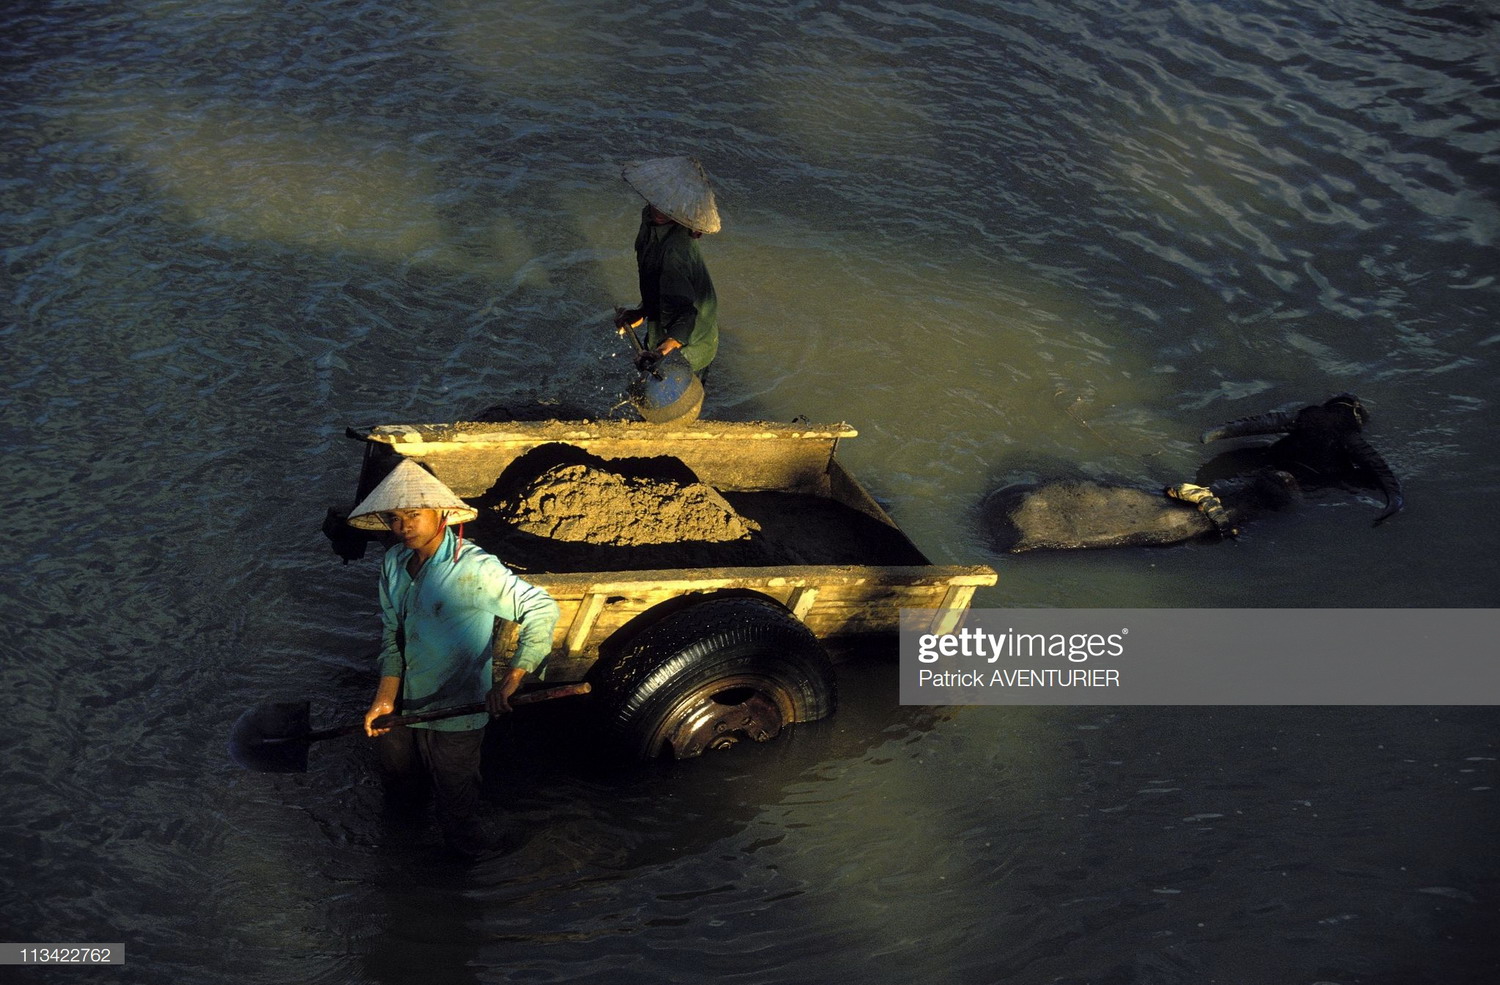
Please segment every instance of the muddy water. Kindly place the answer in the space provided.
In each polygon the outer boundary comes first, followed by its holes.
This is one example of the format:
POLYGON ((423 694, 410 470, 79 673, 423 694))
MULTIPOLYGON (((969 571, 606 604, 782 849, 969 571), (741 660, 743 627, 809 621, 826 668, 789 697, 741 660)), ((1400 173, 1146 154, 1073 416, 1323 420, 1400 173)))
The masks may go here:
POLYGON ((861 432, 839 454, 934 560, 996 564, 989 606, 1495 606, 1493 523, 1496 280, 1496 25, 1480 6, 1436 3, 1133 2, 729 5, 286 2, 90 4, 26 0, 9 8, 0 136, 7 517, 0 680, 6 695, 0 938, 19 941, 125 941, 130 982, 859 981, 1454 983, 1496 979, 1495 714, 1491 709, 901 709, 888 653, 847 667, 839 716, 768 746, 622 777, 592 775, 546 729, 512 726, 491 783, 498 810, 533 836, 517 854, 463 870, 442 863, 430 833, 388 831, 358 743, 326 744, 306 777, 242 775, 225 760, 224 731, 241 709, 272 697, 312 697, 319 721, 354 716, 369 698, 376 626, 372 561, 341 566, 316 530, 327 505, 347 506, 359 460, 344 426, 454 419, 494 405, 566 400, 605 412, 619 400, 629 352, 607 327, 611 306, 635 300, 631 243, 640 201, 617 180, 622 159, 696 152, 720 181, 725 230, 702 244, 719 291, 725 343, 709 377, 708 417, 848 421, 861 432), (1206 456, 1195 435, 1224 419, 1319 401, 1349 388, 1375 412, 1368 437, 1405 482, 1409 510, 1373 531, 1376 500, 1333 490, 1225 545, 1010 558, 986 542, 978 504, 999 486, 1051 476, 1160 485, 1189 478, 1206 456))

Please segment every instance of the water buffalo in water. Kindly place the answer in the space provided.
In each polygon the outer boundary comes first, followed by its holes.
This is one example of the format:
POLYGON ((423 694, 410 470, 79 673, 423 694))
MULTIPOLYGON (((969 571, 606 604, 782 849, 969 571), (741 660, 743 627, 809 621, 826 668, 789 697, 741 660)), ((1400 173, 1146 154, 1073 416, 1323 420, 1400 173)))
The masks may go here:
POLYGON ((1296 413, 1276 412, 1236 420, 1203 433, 1202 442, 1256 435, 1282 435, 1276 442, 1222 454, 1200 469, 1196 483, 1149 489, 1077 481, 1006 487, 989 496, 982 509, 996 548, 1015 553, 1038 549, 1068 549, 1172 544, 1202 537, 1233 537, 1243 523, 1263 511, 1284 509, 1300 500, 1302 489, 1360 484, 1381 489, 1387 504, 1376 525, 1403 509, 1404 501, 1397 478, 1361 434, 1369 415, 1356 396, 1341 393, 1321 405, 1306 407, 1296 413))
POLYGON ((1357 486, 1380 489, 1385 498, 1385 508, 1373 523, 1377 526, 1403 509, 1404 499, 1399 482, 1381 456, 1370 446, 1361 433, 1369 420, 1369 412, 1354 394, 1340 393, 1321 405, 1305 407, 1295 413, 1275 412, 1239 419, 1203 432, 1200 442, 1259 435, 1282 435, 1276 442, 1225 454, 1206 464, 1199 474, 1200 482, 1212 480, 1216 473, 1242 474, 1250 469, 1270 467, 1289 471, 1303 487, 1357 486))

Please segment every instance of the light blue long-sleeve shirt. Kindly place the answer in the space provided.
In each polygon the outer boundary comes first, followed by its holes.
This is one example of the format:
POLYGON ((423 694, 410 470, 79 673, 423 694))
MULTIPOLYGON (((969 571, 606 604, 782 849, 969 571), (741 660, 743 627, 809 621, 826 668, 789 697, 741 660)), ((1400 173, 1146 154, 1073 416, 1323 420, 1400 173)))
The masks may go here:
MULTIPOLYGON (((414 552, 402 546, 390 547, 383 558, 380 597, 384 633, 379 661, 380 676, 402 678, 400 713, 408 714, 484 701, 493 684, 492 648, 497 618, 520 623, 518 644, 509 666, 533 672, 551 649, 553 632, 560 610, 547 592, 516 577, 500 560, 472 543, 464 542, 454 564, 454 552, 458 545, 454 531, 448 528, 436 553, 421 566, 414 580, 407 573, 407 562, 414 552), (398 641, 404 632, 404 653, 398 641)), ((483 728, 489 716, 479 714, 418 724, 445 731, 483 728)))

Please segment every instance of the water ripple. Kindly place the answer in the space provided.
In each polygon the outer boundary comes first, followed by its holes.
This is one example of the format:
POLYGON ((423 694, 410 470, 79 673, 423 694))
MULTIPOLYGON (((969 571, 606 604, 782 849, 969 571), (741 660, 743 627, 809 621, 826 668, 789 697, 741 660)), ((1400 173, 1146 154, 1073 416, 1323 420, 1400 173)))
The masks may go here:
POLYGON ((25 2, 9 17, 0 128, 4 374, 9 532, 0 679, 8 704, 5 909, 17 939, 127 939, 126 981, 473 981, 504 973, 559 980, 657 981, 676 973, 764 982, 933 979, 934 952, 953 979, 1199 980, 1252 966, 1281 981, 1308 977, 1298 954, 1340 980, 1377 977, 1397 950, 1462 968, 1482 903, 1494 783, 1490 717, 1420 711, 991 715, 894 708, 889 679, 850 672, 839 718, 745 754, 607 781, 518 759, 502 777, 505 816, 536 834, 522 851, 469 870, 443 865, 429 830, 403 840, 386 829, 360 744, 327 743, 309 776, 247 776, 224 762, 225 729, 241 709, 271 698, 309 699, 320 722, 356 715, 368 698, 378 625, 370 563, 338 566, 316 530, 327 505, 347 506, 358 456, 344 425, 445 419, 540 398, 613 406, 629 365, 607 314, 636 291, 630 246, 640 202, 617 178, 623 159, 696 152, 719 180, 725 232, 701 243, 720 290, 726 339, 709 387, 712 416, 848 420, 861 431, 839 454, 934 559, 997 562, 1003 581, 981 602, 1022 605, 1494 605, 1493 537, 1472 506, 1498 480, 1486 426, 1494 406, 1497 121, 1493 20, 1458 3, 890 1, 831 4, 220 2, 149 1, 131 6, 25 2), (1204 426, 1352 388, 1376 409, 1371 438, 1408 482, 1410 511, 1372 535, 1363 517, 1322 502, 1231 547, 1026 559, 993 556, 974 514, 994 487, 1062 474, 1156 486, 1193 474, 1204 426), (1421 840, 1399 834, 1414 813, 1429 819, 1421 840))

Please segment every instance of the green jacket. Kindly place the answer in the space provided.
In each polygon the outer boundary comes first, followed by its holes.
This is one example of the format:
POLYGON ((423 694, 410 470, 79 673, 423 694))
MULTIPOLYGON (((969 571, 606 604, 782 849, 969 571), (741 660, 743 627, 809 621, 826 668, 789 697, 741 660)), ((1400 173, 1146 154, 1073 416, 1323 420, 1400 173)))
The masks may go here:
POLYGON ((642 223, 635 242, 642 308, 647 321, 647 346, 654 349, 670 336, 683 345, 682 352, 695 372, 701 372, 715 357, 718 346, 717 300, 713 283, 704 264, 696 241, 688 228, 675 222, 658 225, 650 221, 649 208, 643 209, 642 223))

